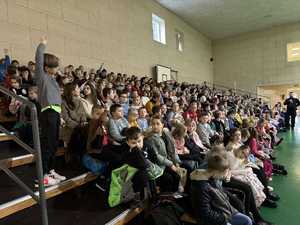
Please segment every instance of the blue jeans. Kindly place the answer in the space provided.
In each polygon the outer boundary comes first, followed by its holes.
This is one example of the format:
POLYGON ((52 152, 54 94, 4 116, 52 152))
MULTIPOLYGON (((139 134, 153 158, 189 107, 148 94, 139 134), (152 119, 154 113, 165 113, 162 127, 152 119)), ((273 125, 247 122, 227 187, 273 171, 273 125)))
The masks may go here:
POLYGON ((238 213, 232 216, 232 218, 231 223, 227 223, 227 225, 252 225, 252 220, 247 216, 243 214, 239 213, 238 213))

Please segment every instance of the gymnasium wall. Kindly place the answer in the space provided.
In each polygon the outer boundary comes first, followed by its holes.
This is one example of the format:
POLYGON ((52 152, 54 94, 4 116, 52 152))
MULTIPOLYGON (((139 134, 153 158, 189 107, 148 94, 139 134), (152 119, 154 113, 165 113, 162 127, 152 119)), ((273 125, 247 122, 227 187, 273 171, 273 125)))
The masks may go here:
POLYGON ((4 48, 8 47, 13 58, 19 59, 23 63, 33 59, 35 48, 41 36, 45 34, 48 36, 48 51, 57 54, 62 60, 62 65, 73 64, 77 66, 81 64, 90 67, 98 67, 103 61, 106 67, 110 71, 139 75, 151 75, 151 68, 156 64, 170 66, 179 72, 178 76, 180 81, 200 82, 204 80, 213 81, 213 69, 210 60, 212 53, 211 41, 175 15, 152 0, 22 0, 0 0, 0 52, 4 48), (162 45, 152 40, 152 12, 166 20, 166 45, 162 45), (175 29, 184 33, 184 52, 180 53, 176 49, 175 29))
POLYGON ((236 81, 236 87, 239 88, 252 91, 256 91, 256 86, 266 84, 283 84, 300 83, 300 62, 287 62, 287 42, 300 42, 300 23, 274 27, 263 31, 253 32, 226 39, 215 41, 213 43, 214 67, 214 81, 221 84, 234 87, 234 81, 236 81))

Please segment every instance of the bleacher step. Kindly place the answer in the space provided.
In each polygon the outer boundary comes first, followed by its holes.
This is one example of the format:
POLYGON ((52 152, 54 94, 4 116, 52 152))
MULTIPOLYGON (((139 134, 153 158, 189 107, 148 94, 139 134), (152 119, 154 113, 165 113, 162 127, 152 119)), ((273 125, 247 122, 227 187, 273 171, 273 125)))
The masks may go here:
MULTIPOLYGON (((46 199, 52 198, 56 196, 66 192, 70 190, 83 185, 91 181, 96 180, 97 176, 89 172, 88 172, 81 175, 65 181, 57 185, 49 187, 45 189, 46 199)), ((37 204, 37 203, 30 195, 26 195, 26 196, 21 197, 6 203, 0 205, 0 219, 1 219, 10 215, 37 204)), ((39 195, 38 191, 34 194, 39 195)))

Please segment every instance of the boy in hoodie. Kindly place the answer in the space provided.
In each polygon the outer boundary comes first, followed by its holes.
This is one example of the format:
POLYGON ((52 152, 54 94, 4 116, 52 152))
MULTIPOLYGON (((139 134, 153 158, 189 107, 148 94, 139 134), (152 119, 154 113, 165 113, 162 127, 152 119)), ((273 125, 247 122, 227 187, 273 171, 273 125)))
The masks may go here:
POLYGON ((194 211, 198 224, 207 225, 213 224, 216 225, 252 225, 252 220, 247 216, 241 213, 239 213, 237 209, 231 205, 229 197, 222 187, 218 180, 224 177, 226 177, 229 172, 229 162, 227 158, 227 154, 224 152, 213 152, 207 156, 208 168, 205 170, 196 170, 191 173, 191 196, 192 204, 194 211))

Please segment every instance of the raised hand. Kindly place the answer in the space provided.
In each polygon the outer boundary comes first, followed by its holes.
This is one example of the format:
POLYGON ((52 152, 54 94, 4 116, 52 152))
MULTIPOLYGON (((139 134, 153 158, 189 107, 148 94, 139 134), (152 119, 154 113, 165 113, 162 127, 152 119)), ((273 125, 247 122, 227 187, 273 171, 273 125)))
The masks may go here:
POLYGON ((46 45, 47 45, 47 37, 46 36, 42 36, 40 40, 40 42, 46 45))

